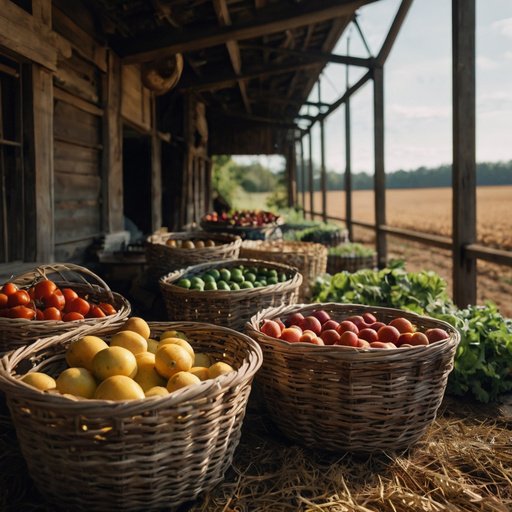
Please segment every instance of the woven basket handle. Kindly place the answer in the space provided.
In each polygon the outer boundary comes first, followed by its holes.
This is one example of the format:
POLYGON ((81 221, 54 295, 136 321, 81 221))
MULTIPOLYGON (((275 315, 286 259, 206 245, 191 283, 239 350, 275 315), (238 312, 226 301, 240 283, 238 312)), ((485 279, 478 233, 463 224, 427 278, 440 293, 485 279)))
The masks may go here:
POLYGON ((87 285, 93 290, 93 285, 99 286, 107 292, 111 299, 113 299, 112 291, 106 282, 93 272, 85 267, 70 263, 55 263, 51 264, 44 264, 26 273, 19 275, 12 280, 27 283, 31 281, 45 279, 55 279, 53 275, 57 274, 64 281, 69 281, 71 284, 70 276, 74 277, 74 282, 87 285))

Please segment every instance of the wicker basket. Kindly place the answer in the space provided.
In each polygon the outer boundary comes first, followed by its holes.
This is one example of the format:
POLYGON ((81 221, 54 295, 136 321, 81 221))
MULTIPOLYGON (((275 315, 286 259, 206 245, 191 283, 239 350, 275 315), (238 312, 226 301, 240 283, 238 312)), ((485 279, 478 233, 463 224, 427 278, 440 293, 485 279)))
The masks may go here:
POLYGON ((302 242, 266 241, 244 241, 241 248, 240 257, 266 260, 291 265, 297 268, 303 277, 303 281, 299 291, 299 301, 305 301, 310 298, 311 287, 316 277, 326 272, 327 258, 327 248, 321 244, 302 242))
POLYGON ((406 449, 419 440, 434 420, 444 394, 448 376, 453 367, 455 351, 460 338, 459 333, 447 323, 411 313, 393 309, 355 305, 324 304, 286 306, 264 310, 255 315, 246 326, 246 332, 260 343, 264 356, 264 362, 256 382, 270 416, 283 433, 292 440, 310 447, 337 452, 347 451, 365 453, 388 450, 393 451, 406 449), (449 339, 426 346, 388 350, 378 349, 359 349, 341 346, 319 346, 306 343, 290 343, 264 335, 257 329, 264 318, 282 318, 299 311, 305 315, 321 308, 337 320, 370 311, 381 321, 387 322, 398 316, 407 318, 420 329, 440 327, 449 332, 449 339))
POLYGON ((58 509, 78 511, 112 511, 167 510, 184 502, 194 499, 220 482, 231 462, 240 437, 240 432, 253 377, 262 362, 262 353, 257 343, 244 335, 222 327, 198 323, 149 323, 153 337, 168 329, 179 329, 187 334, 195 347, 214 355, 232 365, 235 372, 178 391, 167 396, 120 402, 102 400, 72 399, 60 395, 40 392, 15 378, 15 373, 21 373, 34 364, 33 370, 57 374, 65 367, 64 348, 80 335, 75 334, 44 339, 5 355, 0 364, 0 387, 5 393, 22 452, 31 476, 40 492, 58 509))
POLYGON ((181 319, 189 321, 205 321, 239 330, 243 330, 245 323, 260 309, 283 304, 289 305, 297 302, 302 276, 296 268, 273 262, 248 259, 235 259, 197 265, 168 274, 159 281, 169 320, 181 319), (174 284, 186 275, 199 275, 213 268, 224 268, 228 269, 240 265, 265 267, 286 273, 290 278, 286 281, 276 284, 257 288, 225 291, 218 290, 212 291, 200 291, 187 289, 174 284))
POLYGON ((178 232, 155 234, 148 237, 146 245, 146 256, 151 276, 156 280, 172 271, 189 266, 216 260, 238 258, 242 239, 238 236, 225 233, 209 233, 202 231, 188 231, 186 232, 178 232), (190 249, 169 246, 165 244, 169 239, 180 240, 212 240, 217 244, 213 247, 190 249))
POLYGON ((282 238, 282 231, 278 222, 260 226, 233 226, 228 224, 217 222, 210 222, 202 220, 200 223, 202 229, 208 232, 218 232, 227 233, 239 236, 244 240, 276 240, 282 238))
POLYGON ((335 274, 342 271, 353 272, 363 269, 374 268, 376 264, 376 255, 368 256, 332 255, 328 255, 327 260, 327 272, 330 274, 335 274))
POLYGON ((44 320, 40 321, 33 320, 0 318, 0 353, 8 351, 33 342, 38 339, 61 334, 75 330, 79 327, 94 329, 98 334, 122 324, 131 312, 131 304, 121 295, 111 291, 108 285, 98 276, 87 268, 69 263, 54 263, 40 266, 28 272, 13 278, 9 281, 21 288, 26 288, 43 279, 51 279, 60 287, 68 287, 73 289, 82 297, 87 295, 89 300, 96 303, 103 302, 110 302, 118 310, 115 314, 100 318, 93 318, 69 322, 44 320))

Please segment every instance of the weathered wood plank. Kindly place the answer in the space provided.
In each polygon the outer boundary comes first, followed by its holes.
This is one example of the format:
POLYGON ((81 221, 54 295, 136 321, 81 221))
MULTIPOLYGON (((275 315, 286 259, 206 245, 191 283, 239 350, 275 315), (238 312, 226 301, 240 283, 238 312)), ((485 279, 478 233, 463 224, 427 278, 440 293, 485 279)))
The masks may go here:
POLYGON ((99 105, 99 84, 93 68, 81 71, 72 68, 72 60, 59 63, 59 67, 55 74, 55 84, 61 88, 95 105, 99 105))
POLYGON ((161 150, 162 143, 154 130, 151 140, 151 227, 153 232, 160 228, 162 225, 162 155, 161 150))
POLYGON ((314 211, 314 182, 313 159, 313 147, 312 134, 311 129, 308 133, 308 155, 309 159, 308 164, 309 188, 310 200, 310 209, 311 214, 310 216, 312 220, 314 217, 312 212, 314 211))
POLYGON ((62 101, 59 100, 55 102, 54 113, 54 136, 59 139, 95 147, 99 145, 101 141, 101 121, 97 116, 92 115, 62 101))
POLYGON ((124 226, 123 213, 123 181, 122 158, 122 128, 120 112, 121 108, 121 65, 119 59, 113 52, 108 52, 108 73, 106 74, 104 88, 105 92, 104 103, 105 114, 103 120, 103 144, 104 148, 103 155, 103 203, 104 207, 103 212, 104 223, 103 228, 108 233, 122 230, 124 226))
POLYGON ((55 216, 55 228, 56 234, 55 243, 59 244, 89 237, 96 237, 101 231, 100 227, 101 221, 101 214, 95 201, 87 202, 70 202, 56 205, 55 216))
POLYGON ((151 129, 151 94, 147 89, 143 87, 142 83, 140 66, 136 65, 122 66, 122 91, 121 112, 123 117, 135 125, 142 128, 146 132, 151 129))
POLYGON ((54 87, 54 98, 65 102, 85 112, 101 117, 103 114, 103 110, 92 103, 88 101, 82 99, 58 87, 54 87))
POLYGON ((101 181, 100 176, 80 175, 69 173, 55 172, 55 178, 54 182, 55 190, 55 202, 64 201, 93 200, 98 206, 101 187, 101 181))
POLYGON ((452 173, 453 197, 452 229, 453 235, 453 294, 455 302, 461 307, 476 303, 476 288, 477 284, 476 259, 465 251, 466 246, 476 242, 476 127, 475 98, 476 94, 475 83, 475 27, 476 23, 475 0, 452 0, 452 45, 453 129, 453 169, 452 173))
POLYGON ((25 10, 17 6, 14 2, 2 1, 0 12, 0 45, 22 56, 51 70, 55 70, 57 63, 57 48, 53 46, 51 31, 44 21, 27 13, 25 10))
POLYGON ((54 162, 55 172, 61 172, 77 174, 98 176, 100 174, 101 162, 101 158, 100 151, 98 150, 56 140, 54 144, 54 162))
POLYGON ((80 263, 84 262, 85 258, 86 251, 93 241, 94 237, 88 237, 85 239, 79 240, 77 241, 65 242, 57 244, 55 248, 55 257, 57 261, 64 261, 71 262, 80 263))

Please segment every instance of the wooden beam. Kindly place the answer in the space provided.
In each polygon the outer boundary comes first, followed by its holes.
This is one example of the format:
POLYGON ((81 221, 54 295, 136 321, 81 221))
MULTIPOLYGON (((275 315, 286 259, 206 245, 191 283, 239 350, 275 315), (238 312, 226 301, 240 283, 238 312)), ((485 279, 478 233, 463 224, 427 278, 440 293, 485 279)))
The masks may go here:
POLYGON ((292 208, 296 201, 296 159, 295 142, 288 143, 286 154, 287 185, 288 208, 292 208))
MULTIPOLYGON (((320 180, 321 186, 322 208, 322 213, 323 221, 327 223, 327 180, 325 160, 325 144, 324 127, 324 123, 323 118, 320 122, 320 133, 321 165, 321 171, 320 180)), ((318 84, 318 101, 321 102, 321 83, 319 79, 318 84)))
POLYGON ((152 116, 151 152, 151 224, 152 232, 154 232, 162 226, 162 142, 156 127, 156 100, 153 95, 151 100, 152 116))
POLYGON ((184 92, 195 91, 193 92, 217 90, 230 87, 240 80, 246 80, 280 74, 306 69, 317 66, 317 63, 310 63, 293 64, 288 66, 278 65, 270 66, 266 68, 247 72, 240 75, 235 75, 231 73, 216 77, 202 80, 197 80, 183 81, 178 85, 177 90, 184 92))
POLYGON ((345 177, 345 211, 346 225, 348 232, 348 237, 350 241, 354 241, 353 234, 352 211, 352 180, 351 157, 351 122, 350 97, 345 102, 345 153, 346 158, 345 177))
MULTIPOLYGON (((310 130, 308 135, 309 153, 309 170, 308 168, 309 174, 309 184, 310 206, 310 211, 313 212, 314 210, 314 180, 313 157, 313 153, 312 134, 310 130)), ((313 214, 311 214, 311 219, 314 219, 313 214)))
POLYGON ((123 183, 122 150, 121 95, 121 64, 119 59, 113 52, 109 51, 107 56, 108 66, 108 72, 104 79, 104 87, 105 93, 104 104, 105 114, 103 118, 104 126, 103 131, 104 135, 103 140, 104 149, 103 154, 103 208, 104 230, 108 233, 124 229, 123 183))
POLYGON ((31 61, 41 65, 53 71, 57 70, 57 63, 58 51, 54 44, 52 37, 52 33, 48 25, 47 14, 43 20, 43 12, 41 12, 41 17, 31 15, 14 3, 6 0, 0 0, 0 45, 10 50, 31 61))
POLYGON ((377 62, 382 66, 387 59, 394 43, 397 37, 401 27, 410 8, 413 0, 402 0, 402 1, 397 12, 390 28, 383 44, 376 59, 377 62))
POLYGON ((350 16, 360 7, 375 0, 325 0, 321 2, 314 0, 307 0, 293 6, 279 2, 257 10, 255 16, 250 20, 229 26, 207 29, 201 29, 182 31, 169 31, 147 34, 128 39, 113 41, 114 46, 124 58, 126 63, 143 62, 153 60, 180 52, 185 53, 223 44, 231 40, 238 40, 251 39, 274 33, 281 32, 303 26, 322 22, 343 16, 350 16))
POLYGON ((214 114, 218 114, 224 117, 230 117, 248 121, 253 122, 273 125, 285 128, 294 129, 298 128, 296 124, 290 121, 287 121, 281 118, 272 118, 251 114, 247 114, 243 112, 229 111, 221 110, 214 108, 210 108, 208 113, 214 114))
POLYGON ((476 303, 476 259, 466 252, 465 247, 476 242, 476 156, 475 71, 475 27, 476 23, 475 0, 452 0, 452 49, 453 147, 453 208, 452 219, 453 241, 453 294, 456 304, 461 307, 476 303))
POLYGON ((384 268, 387 263, 387 245, 386 234, 381 228, 386 222, 386 206, 385 202, 386 196, 385 163, 384 152, 384 85, 383 68, 377 67, 373 70, 374 88, 374 157, 375 172, 374 183, 375 205, 376 241, 378 264, 379 268, 384 268))
POLYGON ((303 135, 300 138, 300 150, 301 172, 301 191, 302 207, 304 211, 306 207, 305 203, 306 179, 306 172, 304 154, 304 146, 303 135))
POLYGON ((65 102, 72 105, 81 110, 86 112, 100 117, 103 116, 104 110, 100 108, 95 104, 81 98, 80 97, 70 93, 63 89, 55 85, 54 90, 54 98, 65 102))
POLYGON ((333 63, 357 66, 361 67, 370 68, 374 65, 374 59, 370 58, 361 58, 334 54, 330 53, 307 50, 298 50, 287 48, 243 43, 238 46, 243 50, 246 49, 258 50, 276 53, 303 58, 310 60, 316 60, 320 63, 333 63))
POLYGON ((323 102, 307 101, 306 100, 303 104, 307 106, 311 106, 319 108, 319 109, 323 107, 330 107, 331 105, 331 104, 323 102))
MULTIPOLYGON (((233 70, 236 75, 240 75, 242 71, 242 63, 240 49, 237 41, 231 40, 226 42, 226 47, 232 64, 233 70)), ((214 9, 221 26, 230 26, 232 23, 227 5, 225 0, 213 0, 214 9)), ((238 80, 238 84, 243 104, 248 114, 252 113, 251 105, 248 98, 246 82, 242 80, 238 80)))
POLYGON ((497 264, 511 266, 512 268, 512 252, 510 251, 501 250, 489 247, 482 246, 478 244, 470 244, 465 247, 465 251, 468 256, 469 257, 481 259, 497 264))

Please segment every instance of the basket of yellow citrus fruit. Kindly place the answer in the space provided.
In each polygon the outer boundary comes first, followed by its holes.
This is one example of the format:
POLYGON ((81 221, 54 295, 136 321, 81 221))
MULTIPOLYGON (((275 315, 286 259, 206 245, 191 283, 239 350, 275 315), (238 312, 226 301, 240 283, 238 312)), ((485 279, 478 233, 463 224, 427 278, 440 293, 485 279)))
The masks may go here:
POLYGON ((241 426, 254 375, 262 363, 262 353, 257 343, 241 333, 216 325, 188 322, 146 323, 142 318, 130 317, 122 327, 106 335, 96 336, 85 328, 59 337, 44 339, 6 354, 0 361, 0 388, 5 394, 20 445, 32 479, 49 504, 68 510, 162 510, 192 500, 218 483, 231 463, 234 451, 239 442, 241 426))

